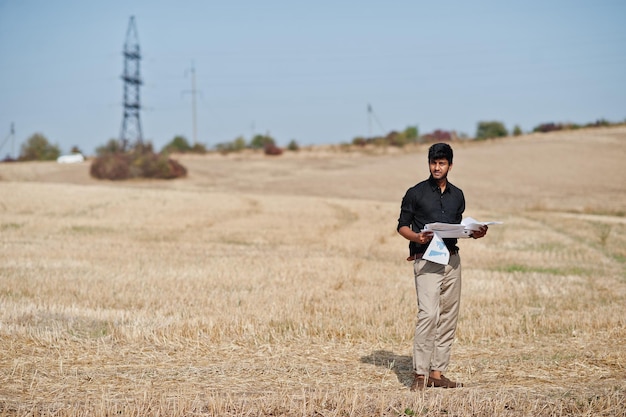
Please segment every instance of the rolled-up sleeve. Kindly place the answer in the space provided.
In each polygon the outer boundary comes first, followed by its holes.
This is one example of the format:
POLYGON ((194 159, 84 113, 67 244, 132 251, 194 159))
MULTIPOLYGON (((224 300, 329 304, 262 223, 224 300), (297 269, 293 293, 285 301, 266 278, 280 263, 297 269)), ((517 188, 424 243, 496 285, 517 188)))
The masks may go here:
POLYGON ((405 195, 402 200, 400 214, 398 220, 397 230, 404 226, 412 227, 411 226, 413 222, 415 213, 414 210, 414 198, 413 194, 410 189, 405 195))

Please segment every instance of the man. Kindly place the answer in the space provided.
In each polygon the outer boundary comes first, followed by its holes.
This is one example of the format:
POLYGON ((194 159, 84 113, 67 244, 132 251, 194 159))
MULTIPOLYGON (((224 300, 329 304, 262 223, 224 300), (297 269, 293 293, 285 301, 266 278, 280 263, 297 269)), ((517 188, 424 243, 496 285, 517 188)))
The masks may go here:
MULTIPOLYGON (((433 236, 432 232, 422 232, 425 224, 437 222, 460 224, 465 207, 464 193, 448 181, 447 177, 452 167, 453 157, 452 147, 445 143, 436 143, 429 148, 428 157, 430 177, 409 189, 403 198, 397 229, 398 233, 409 241, 410 260, 414 260, 414 272, 418 306, 417 324, 415 330, 413 353, 414 380, 411 387, 412 391, 423 390, 425 386, 433 387, 452 388, 461 387, 462 383, 451 381, 443 375, 449 365, 451 348, 455 333, 459 309, 461 286, 461 265, 456 238, 443 238, 450 255, 447 266, 421 259, 433 236)), ((472 238, 480 238, 486 235, 487 227, 483 226, 480 230, 472 233, 472 238)))

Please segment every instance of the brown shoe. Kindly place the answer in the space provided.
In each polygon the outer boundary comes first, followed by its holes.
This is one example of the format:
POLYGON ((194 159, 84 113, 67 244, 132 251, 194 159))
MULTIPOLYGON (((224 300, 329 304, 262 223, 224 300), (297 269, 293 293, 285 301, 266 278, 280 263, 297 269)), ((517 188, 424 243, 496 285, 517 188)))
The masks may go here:
POLYGON ((455 382, 450 380, 443 375, 438 379, 429 377, 427 383, 427 387, 431 387, 452 388, 463 387, 463 384, 459 382, 455 382))
POLYGON ((414 379, 410 388, 411 391, 420 391, 424 390, 425 386, 425 379, 426 379, 424 375, 415 374, 414 379))

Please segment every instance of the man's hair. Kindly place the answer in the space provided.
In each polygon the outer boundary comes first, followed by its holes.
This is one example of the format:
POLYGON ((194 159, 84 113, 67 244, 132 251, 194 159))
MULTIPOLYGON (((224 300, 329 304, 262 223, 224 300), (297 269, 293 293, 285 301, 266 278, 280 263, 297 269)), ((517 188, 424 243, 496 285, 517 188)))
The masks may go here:
POLYGON ((429 148, 428 157, 429 162, 434 160, 441 159, 446 159, 450 165, 453 161, 453 151, 451 147, 446 143, 436 143, 429 148))

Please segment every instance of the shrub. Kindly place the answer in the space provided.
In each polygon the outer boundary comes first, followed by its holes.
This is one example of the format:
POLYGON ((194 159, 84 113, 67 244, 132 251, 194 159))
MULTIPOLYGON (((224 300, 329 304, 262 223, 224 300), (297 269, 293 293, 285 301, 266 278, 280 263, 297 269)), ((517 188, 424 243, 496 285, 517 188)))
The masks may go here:
POLYGON ((90 174, 95 178, 101 179, 118 180, 137 178, 171 179, 186 176, 187 172, 186 168, 176 161, 169 158, 166 152, 158 154, 153 152, 152 144, 139 144, 127 152, 109 152, 110 146, 98 149, 102 152, 94 159, 90 168, 90 174))
POLYGON ((418 139, 419 135, 418 127, 416 126, 409 126, 405 129, 404 133, 405 137, 410 141, 414 142, 418 139))
POLYGON ((177 135, 167 144, 163 147, 162 152, 181 152, 179 153, 189 152, 192 148, 185 137, 181 135, 177 135))
POLYGON ((22 145, 19 160, 23 161, 40 160, 56 160, 60 155, 60 150, 58 146, 50 144, 47 138, 43 135, 39 133, 36 133, 29 137, 26 143, 22 145))
POLYGON ((120 153, 107 153, 100 156, 97 156, 92 163, 90 169, 90 175, 95 178, 100 179, 121 180, 130 178, 130 165, 128 155, 124 155, 120 153))
POLYGON ((362 146, 362 147, 366 145, 367 141, 365 138, 361 137, 356 137, 352 139, 352 144, 358 146, 362 146))
POLYGON ((439 129, 438 129, 433 132, 428 134, 423 135, 422 138, 424 141, 431 142, 443 142, 452 140, 452 133, 448 131, 439 129))
POLYGON ((595 122, 586 124, 585 126, 588 127, 602 127, 611 126, 611 123, 608 121, 604 119, 599 119, 595 122))
POLYGON ((177 135, 167 144, 163 147, 162 152, 171 153, 189 153, 187 152, 203 154, 207 152, 205 145, 200 143, 194 143, 192 147, 189 143, 185 137, 181 135, 177 135))
POLYGON ((519 125, 515 125, 513 131, 513 135, 515 136, 519 136, 523 134, 522 130, 519 125))
POLYGON ((110 154, 122 153, 122 148, 121 144, 118 140, 114 139, 109 139, 109 141, 104 145, 96 148, 96 156, 102 156, 110 154))
POLYGON ((264 146, 264 153, 267 155, 281 155, 283 152, 283 150, 277 146, 272 142, 266 142, 264 146))
POLYGON ((190 151, 190 152, 200 154, 205 154, 207 151, 206 147, 204 144, 200 143, 195 143, 192 147, 190 151))
POLYGON ((385 138, 387 143, 393 146, 402 147, 407 144, 409 140, 404 133, 405 132, 400 132, 392 131, 385 138))
POLYGON ((548 132, 562 130, 564 125, 551 122, 549 123, 544 123, 537 126, 533 128, 533 132, 539 132, 544 133, 548 132))
POLYGON ((533 128, 533 132, 539 132, 543 133, 562 130, 575 130, 584 127, 588 128, 612 126, 612 123, 604 119, 599 119, 594 122, 587 123, 581 126, 581 125, 574 123, 553 123, 555 122, 545 123, 541 124, 533 128))
POLYGON ((352 145, 363 147, 369 144, 376 146, 389 146, 387 145, 402 147, 409 143, 411 143, 419 141, 419 136, 417 126, 408 126, 405 130, 400 132, 396 131, 392 131, 384 136, 365 137, 359 136, 352 138, 352 145))
POLYGON ((242 136, 238 136, 232 143, 232 147, 234 151, 240 151, 246 148, 247 144, 245 138, 242 136))
POLYGON ((223 154, 226 154, 232 152, 238 152, 246 148, 246 141, 241 135, 231 142, 219 143, 215 146, 217 151, 223 154))
POLYGON ((275 144, 274 140, 271 136, 267 135, 255 135, 252 139, 250 143, 250 147, 253 149, 264 149, 267 143, 275 144))
POLYGON ((222 154, 226 154, 230 152, 233 152, 234 150, 232 142, 228 142, 224 143, 219 143, 215 145, 215 149, 222 154))
POLYGON ((290 151, 299 151, 300 148, 298 144, 295 140, 296 139, 292 139, 287 146, 287 149, 290 151))
POLYGON ((480 140, 484 139, 493 138, 504 137, 508 136, 508 132, 506 128, 502 122, 494 121, 482 121, 478 123, 476 135, 476 139, 480 140))

